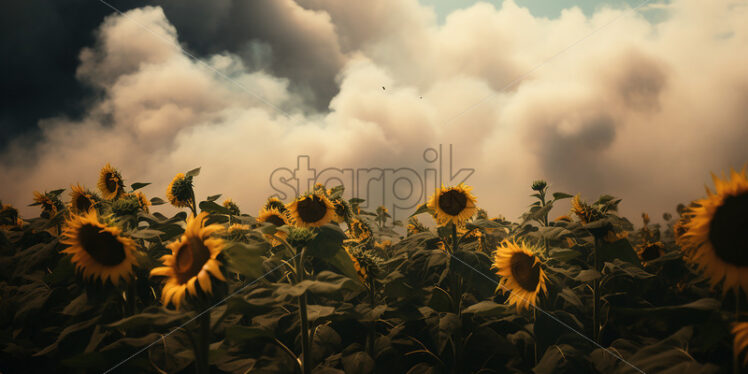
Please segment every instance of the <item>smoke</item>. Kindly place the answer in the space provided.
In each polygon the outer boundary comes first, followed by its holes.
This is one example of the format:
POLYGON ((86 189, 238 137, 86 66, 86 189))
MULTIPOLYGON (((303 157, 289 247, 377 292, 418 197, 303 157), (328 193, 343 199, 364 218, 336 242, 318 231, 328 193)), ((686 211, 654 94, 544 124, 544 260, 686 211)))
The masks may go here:
POLYGON ((172 1, 161 7, 144 7, 108 17, 97 30, 96 42, 81 51, 76 78, 100 92, 80 119, 59 117, 40 120, 41 134, 31 148, 27 139, 15 139, 0 157, 3 202, 16 204, 24 215, 36 215, 36 209, 26 207, 33 190, 55 189, 79 182, 94 188, 99 168, 108 162, 120 169, 127 182, 153 182, 143 190, 149 197, 162 196, 173 175, 201 165, 203 171, 195 181, 198 198, 219 193, 232 198, 251 215, 273 191, 268 180, 276 168, 296 169, 298 155, 308 155, 313 168, 411 168, 417 172, 434 166, 424 159, 424 149, 453 144, 452 167, 476 169, 466 182, 474 186, 481 208, 514 219, 530 204, 529 186, 533 179, 546 178, 554 190, 581 194, 591 200, 606 192, 623 198, 622 213, 634 217, 646 209, 653 217, 702 195, 710 172, 742 167, 748 160, 748 71, 744 67, 748 57, 748 4, 743 1, 672 1, 665 20, 654 24, 639 14, 629 14, 606 26, 625 10, 604 8, 589 17, 576 8, 566 10, 556 19, 538 18, 509 0, 497 8, 485 2, 451 13, 440 26, 432 10, 414 0, 368 1, 284 0, 249 6, 227 1, 196 4, 193 12, 167 19, 172 1), (201 64, 182 53, 182 32, 215 42, 201 64), (186 17, 198 14, 206 20, 190 28, 186 17), (309 103, 329 109, 321 112, 309 111, 309 103), (589 35, 565 53, 549 58, 589 35))

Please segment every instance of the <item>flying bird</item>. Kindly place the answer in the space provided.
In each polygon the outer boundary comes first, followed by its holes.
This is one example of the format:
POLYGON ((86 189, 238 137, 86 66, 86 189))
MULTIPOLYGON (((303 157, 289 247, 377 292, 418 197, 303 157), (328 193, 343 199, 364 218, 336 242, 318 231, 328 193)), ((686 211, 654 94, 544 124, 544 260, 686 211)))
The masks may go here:
POLYGON ((382 89, 385 90, 385 87, 383 86, 382 85, 382 89))

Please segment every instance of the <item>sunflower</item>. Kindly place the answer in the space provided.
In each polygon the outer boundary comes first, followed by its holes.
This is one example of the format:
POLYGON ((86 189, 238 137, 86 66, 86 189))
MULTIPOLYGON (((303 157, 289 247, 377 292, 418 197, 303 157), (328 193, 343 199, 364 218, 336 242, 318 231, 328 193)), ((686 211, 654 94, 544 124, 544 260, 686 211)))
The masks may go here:
MULTIPOLYGON (((734 324, 733 327, 732 332, 734 336, 734 353, 737 357, 744 351, 748 348, 748 322, 740 322, 734 324)), ((748 354, 746 354, 743 362, 743 366, 748 366, 748 354)))
POLYGON ((523 243, 519 243, 505 239, 496 249, 493 267, 497 269, 497 274, 502 277, 498 288, 502 289, 504 293, 511 292, 506 302, 510 305, 515 304, 518 313, 524 309, 529 309, 529 305, 535 306, 539 292, 546 293, 546 276, 542 268, 541 261, 532 248, 523 243))
POLYGON ((81 215, 73 215, 66 221, 61 242, 70 246, 61 252, 72 255, 71 261, 79 272, 81 271, 85 280, 91 280, 101 279, 104 283, 108 280, 117 286, 120 280, 129 281, 133 274, 133 267, 137 265, 136 255, 137 245, 133 239, 123 236, 119 228, 100 221, 98 215, 95 210, 91 210, 81 215))
POLYGON ((335 215, 335 210, 333 205, 325 195, 319 192, 315 192, 301 197, 286 206, 289 212, 291 218, 294 224, 299 227, 320 227, 330 222, 335 215))
POLYGON ((46 218, 52 218, 59 210, 61 205, 56 197, 49 193, 41 193, 37 191, 34 191, 33 205, 40 205, 42 208, 42 212, 41 217, 46 218))
POLYGON ((441 227, 451 222, 456 225, 461 225, 478 211, 475 204, 477 199, 470 193, 472 187, 461 184, 457 185, 459 186, 446 188, 443 186, 432 195, 427 205, 431 209, 435 212, 435 219, 441 227))
POLYGON ((93 192, 85 190, 79 183, 78 185, 74 186, 71 185, 71 191, 70 195, 71 197, 70 208, 73 213, 76 214, 86 213, 96 205, 98 198, 93 192))
POLYGON ((7 204, 0 204, 1 208, 0 209, 0 228, 23 227, 23 220, 19 217, 18 210, 11 205, 7 204))
POLYGON ((138 191, 134 193, 134 194, 138 201, 141 211, 142 209, 145 213, 149 213, 149 208, 148 208, 151 204, 151 203, 147 198, 144 193, 138 191))
POLYGON ((580 195, 573 196, 571 203, 571 212, 577 216, 584 224, 589 223, 593 221, 595 217, 592 208, 581 200, 580 195))
POLYGON ((343 247, 351 260, 353 264, 359 279, 362 283, 366 284, 367 276, 367 274, 366 269, 361 266, 361 264, 357 258, 353 254, 351 250, 348 246, 343 247))
POLYGON ((408 221, 407 230, 407 232, 408 236, 416 234, 421 232, 425 232, 429 230, 417 219, 417 217, 410 217, 408 221))
POLYGON ((741 172, 731 171, 731 178, 720 179, 712 173, 716 191, 714 194, 707 188, 708 197, 697 201, 685 215, 689 220, 684 223, 685 231, 677 240, 686 254, 686 260, 694 264, 704 272, 713 288, 724 280, 723 293, 733 288, 737 290, 742 288, 748 295, 748 237, 745 233, 748 227, 748 178, 747 180, 745 167, 741 172))
POLYGON ((101 192, 104 199, 111 200, 117 198, 120 194, 124 192, 124 183, 120 173, 108 163, 101 169, 98 183, 98 187, 101 192))
POLYGON ((660 257, 664 254, 664 244, 659 241, 655 242, 646 242, 641 245, 637 247, 637 253, 641 261, 646 265, 649 261, 655 260, 660 257))
POLYGON ((350 219, 352 215, 351 214, 351 209, 349 203, 342 199, 333 200, 333 204, 335 212, 335 216, 333 217, 333 221, 340 223, 350 219))
POLYGON ((348 230, 348 234, 349 238, 359 242, 364 242, 369 240, 372 236, 372 232, 371 228, 369 224, 355 217, 351 222, 348 230))
POLYGON ((224 207, 229 210, 229 212, 233 215, 240 215, 240 209, 237 204, 232 201, 232 199, 228 198, 230 199, 227 199, 222 203, 223 207, 224 207))
POLYGON ((171 250, 171 254, 164 255, 160 259, 165 266, 155 268, 151 271, 150 276, 163 276, 168 277, 162 290, 162 304, 168 306, 171 302, 178 310, 188 295, 198 296, 197 283, 204 294, 212 294, 211 275, 217 279, 225 282, 226 280, 220 269, 221 263, 217 258, 226 243, 221 239, 210 236, 224 229, 220 224, 203 225, 208 216, 207 212, 203 212, 196 216, 188 218, 185 231, 181 237, 167 246, 171 250))
POLYGON ((276 208, 278 211, 282 213, 286 212, 286 205, 279 199, 275 197, 270 197, 267 201, 264 207, 266 209, 276 208))
POLYGON ((187 177, 182 173, 178 173, 167 187, 166 196, 172 205, 176 207, 190 207, 193 198, 192 183, 192 177, 187 177))
MULTIPOLYGON (((287 214, 279 212, 276 208, 272 208, 268 209, 263 208, 259 213, 257 218, 257 222, 267 222, 272 224, 277 227, 278 227, 290 224, 288 219, 287 214)), ((288 233, 281 231, 277 231, 273 234, 264 234, 265 238, 274 246, 282 244, 277 238, 285 239, 288 237, 288 233)))

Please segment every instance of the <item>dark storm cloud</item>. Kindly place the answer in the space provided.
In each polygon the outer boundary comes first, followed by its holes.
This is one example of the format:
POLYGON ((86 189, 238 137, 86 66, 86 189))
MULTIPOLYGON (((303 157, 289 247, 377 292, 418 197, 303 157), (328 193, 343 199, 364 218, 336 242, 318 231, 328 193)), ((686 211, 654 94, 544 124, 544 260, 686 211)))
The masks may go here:
MULTIPOLYGON (((0 102, 0 150, 16 135, 35 130, 39 119, 64 113, 74 117, 80 115, 87 105, 84 99, 92 92, 76 80, 75 72, 79 62, 77 57, 80 49, 94 41, 93 31, 111 11, 100 3, 88 0, 26 0, 20 1, 4 2, 0 18, 0 84, 2 91, 0 102)), ((142 2, 130 1, 120 1, 118 6, 130 8, 142 2)))
MULTIPOLYGON (((287 78, 291 81, 291 91, 302 94, 308 109, 324 110, 337 92, 335 77, 346 59, 339 49, 332 24, 324 13, 303 9, 291 0, 271 0, 249 1, 227 0, 204 1, 198 0, 171 0, 167 1, 112 1, 108 3, 123 11, 150 4, 163 6, 166 16, 176 28, 181 41, 188 51, 200 57, 214 53, 231 52, 241 56, 249 68, 265 68, 277 76, 287 78)), ((40 119, 63 115, 77 119, 96 96, 96 92, 83 82, 77 80, 75 74, 81 49, 95 43, 95 30, 107 15, 115 12, 101 2, 90 0, 29 0, 9 2, 0 13, 0 36, 2 99, 0 114, 0 149, 4 148, 9 140, 20 134, 38 131, 37 123, 40 119)))

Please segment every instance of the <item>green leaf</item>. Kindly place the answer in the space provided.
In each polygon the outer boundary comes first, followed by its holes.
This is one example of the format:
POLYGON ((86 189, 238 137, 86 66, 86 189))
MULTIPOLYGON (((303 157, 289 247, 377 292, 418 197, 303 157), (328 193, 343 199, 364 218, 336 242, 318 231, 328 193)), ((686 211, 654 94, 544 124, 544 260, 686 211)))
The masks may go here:
POLYGON ((141 239, 145 239, 147 240, 157 238, 161 235, 164 235, 164 232, 158 230, 150 229, 143 229, 135 231, 131 235, 131 237, 141 239))
POLYGON ((432 210, 428 207, 426 203, 424 203, 419 206, 414 213, 409 216, 410 217, 412 217, 419 214, 426 213, 434 214, 433 210, 432 210))
POLYGON ((373 373, 375 364, 374 360, 367 354, 359 351, 349 355, 343 357, 341 361, 343 368, 345 373, 350 374, 366 374, 373 373))
POLYGON ((105 325, 105 327, 112 329, 136 329, 145 328, 152 329, 156 327, 172 326, 177 324, 187 317, 184 313, 169 311, 164 309, 160 309, 156 312, 146 312, 127 317, 115 322, 105 325))
POLYGON ((206 201, 210 201, 212 202, 218 199, 223 195, 221 194, 216 194, 218 195, 214 195, 207 197, 206 201))
POLYGON ((151 197, 150 203, 151 201, 151 205, 156 206, 166 204, 166 200, 165 202, 163 199, 156 197, 152 198, 151 197))
POLYGON ((253 326, 242 326, 238 325, 226 329, 226 340, 230 342, 241 343, 253 340, 259 338, 274 338, 274 332, 265 328, 253 326))
POLYGON ((559 295, 560 296, 570 304, 577 307, 578 308, 582 309, 584 306, 581 300, 577 294, 572 290, 568 288, 564 288, 559 295))
POLYGON ((553 201, 555 201, 563 199, 572 198, 573 196, 573 195, 561 192, 556 192, 554 193, 553 194, 553 201))
POLYGON ((213 214, 231 215, 231 211, 221 205, 219 205, 213 201, 203 201, 199 203, 199 207, 202 211, 206 211, 213 214))
POLYGON ((317 305, 307 305, 307 314, 309 322, 313 322, 321 318, 327 317, 333 314, 335 310, 335 308, 331 306, 317 305))
POLYGON ((655 275, 645 271, 640 267, 627 262, 622 261, 616 258, 613 262, 606 262, 604 265, 603 272, 607 271, 612 273, 617 271, 621 271, 630 276, 634 278, 640 279, 644 279, 654 277, 655 275))
POLYGON ((346 237, 345 233, 341 230, 339 226, 332 224, 327 224, 316 229, 316 235, 312 240, 307 243, 306 250, 306 254, 317 258, 326 259, 334 256, 341 250, 343 241, 346 237))
POLYGON ((720 308, 721 302, 718 300, 710 298, 703 298, 686 304, 671 306, 665 306, 645 308, 615 308, 615 310, 624 313, 637 314, 666 313, 688 309, 705 311, 716 310, 720 308))
POLYGON ((503 312, 507 310, 507 306, 503 304, 498 304, 492 301, 485 300, 472 305, 462 310, 462 314, 474 314, 480 316, 494 316, 503 314, 503 312))
POLYGON ((200 167, 188 171, 185 175, 185 178, 194 177, 198 176, 200 172, 200 167))
POLYGON ((550 250, 549 254, 552 259, 560 261, 567 261, 577 257, 580 255, 580 252, 572 249, 560 248, 554 248, 550 250))
POLYGON ((600 262, 614 262, 616 258, 638 266, 641 266, 637 255, 630 243, 627 239, 623 238, 612 243, 604 240, 601 241, 602 245, 597 250, 597 254, 600 262))
POLYGON ((131 184, 131 187, 133 191, 140 189, 151 184, 152 183, 142 183, 139 182, 131 184))
POLYGON ((593 269, 587 269, 579 272, 579 273, 574 279, 581 282, 588 282, 593 280, 601 278, 601 274, 597 271, 593 269))
POLYGON ((258 242, 251 244, 247 244, 239 242, 232 242, 223 251, 227 257, 227 263, 229 270, 246 276, 252 279, 262 277, 265 273, 265 269, 263 268, 264 256, 268 251, 270 246, 268 242, 258 242))

